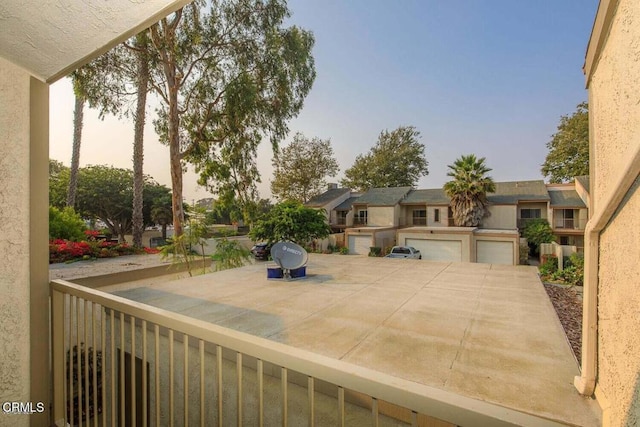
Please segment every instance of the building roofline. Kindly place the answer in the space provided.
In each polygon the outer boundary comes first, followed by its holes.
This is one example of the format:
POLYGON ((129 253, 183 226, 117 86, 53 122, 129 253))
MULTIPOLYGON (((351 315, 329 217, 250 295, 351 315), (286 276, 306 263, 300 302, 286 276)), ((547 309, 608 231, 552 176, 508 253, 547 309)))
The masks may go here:
POLYGON ((583 67, 583 72, 585 75, 585 85, 588 89, 592 77, 594 73, 611 26, 612 21, 619 2, 619 0, 600 0, 592 29, 585 56, 585 61, 583 67))

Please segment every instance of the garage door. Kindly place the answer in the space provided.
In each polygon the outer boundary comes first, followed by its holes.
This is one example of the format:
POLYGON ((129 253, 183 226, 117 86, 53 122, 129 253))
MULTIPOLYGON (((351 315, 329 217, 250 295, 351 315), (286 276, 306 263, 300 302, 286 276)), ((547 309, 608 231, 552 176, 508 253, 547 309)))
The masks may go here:
POLYGON ((441 240, 413 239, 405 239, 405 244, 408 246, 412 246, 421 251, 422 259, 437 261, 461 261, 461 256, 462 246, 461 241, 441 240))
POLYGON ((370 248, 372 245, 372 239, 371 235, 349 235, 348 245, 350 254, 355 254, 368 255, 370 248))
POLYGON ((514 246, 512 242, 488 241, 477 241, 476 251, 478 263, 488 263, 497 264, 514 265, 514 255, 513 251, 514 246))

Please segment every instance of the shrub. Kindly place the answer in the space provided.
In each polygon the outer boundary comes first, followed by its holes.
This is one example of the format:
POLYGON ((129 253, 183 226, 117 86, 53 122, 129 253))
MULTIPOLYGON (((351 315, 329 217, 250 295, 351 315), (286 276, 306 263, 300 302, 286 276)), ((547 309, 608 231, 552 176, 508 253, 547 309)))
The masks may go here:
POLYGON ((565 283, 572 286, 583 286, 583 272, 572 265, 563 269, 562 271, 558 271, 554 274, 554 278, 561 280, 565 283))
POLYGON ((558 260, 556 256, 552 255, 548 255, 543 258, 543 261, 539 268, 539 273, 540 271, 541 276, 550 276, 558 271, 558 260))
POLYGON ((540 243, 550 243, 554 241, 553 231, 547 220, 543 218, 537 218, 528 222, 523 231, 523 235, 527 240, 528 243, 533 246, 534 254, 539 254, 540 243))
POLYGON ((217 241, 216 249, 214 254, 210 257, 215 261, 215 270, 217 271, 235 268, 243 266, 251 257, 250 251, 242 246, 237 240, 230 240, 224 237, 217 241))
POLYGON ((370 247, 370 251, 368 255, 370 257, 377 257, 381 256, 382 252, 382 248, 380 247, 370 247))
POLYGON ((49 208, 49 239, 60 239, 74 241, 82 241, 85 237, 84 233, 87 227, 82 219, 72 208, 68 207, 61 209, 51 206, 49 208))
POLYGON ((349 250, 348 247, 341 247, 340 250, 340 254, 343 255, 347 255, 349 254, 349 250))
POLYGON ((522 265, 526 265, 528 264, 529 254, 529 246, 526 244, 521 244, 519 247, 519 264, 522 265))

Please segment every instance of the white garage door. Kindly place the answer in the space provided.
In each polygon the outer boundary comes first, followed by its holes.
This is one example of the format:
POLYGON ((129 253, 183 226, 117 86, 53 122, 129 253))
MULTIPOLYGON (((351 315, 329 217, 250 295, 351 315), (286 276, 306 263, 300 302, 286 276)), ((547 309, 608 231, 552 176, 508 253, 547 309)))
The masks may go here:
POLYGON ((372 235, 349 235, 348 245, 350 254, 355 254, 368 255, 370 248, 372 245, 372 235))
POLYGON ((477 241, 476 251, 478 263, 487 263, 498 264, 513 265, 514 263, 513 243, 509 242, 491 241, 477 241))
POLYGON ((426 260, 441 261, 461 261, 461 254, 462 248, 461 241, 443 240, 411 239, 405 239, 405 244, 420 250, 422 255, 422 259, 426 260))

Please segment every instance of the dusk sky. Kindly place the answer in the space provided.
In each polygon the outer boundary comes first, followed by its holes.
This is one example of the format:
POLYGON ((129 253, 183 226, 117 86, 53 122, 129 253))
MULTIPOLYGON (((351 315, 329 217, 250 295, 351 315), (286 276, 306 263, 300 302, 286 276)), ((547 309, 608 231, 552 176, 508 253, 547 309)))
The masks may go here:
MULTIPOLYGON (((301 112, 290 124, 291 134, 282 144, 288 144, 295 132, 330 140, 341 168, 339 175, 329 181, 337 182, 358 154, 368 152, 383 129, 392 130, 402 125, 413 125, 420 131, 429 164, 429 174, 418 182, 417 188, 438 188, 447 181, 447 166, 461 155, 472 153, 485 158, 495 181, 543 179, 539 169, 547 152, 546 144, 555 132, 561 115, 571 114, 579 103, 587 99, 582 66, 597 6, 598 0, 547 0, 531 2, 508 0, 405 0, 401 1, 327 0, 320 2, 294 0, 289 2, 293 23, 313 32, 316 41, 313 53, 316 64, 317 78, 301 112)), ((86 109, 80 165, 104 164, 132 169, 133 122, 110 117, 100 122, 95 112, 86 109)), ((69 165, 71 157, 74 101, 70 81, 65 79, 51 86, 50 157, 69 165)), ((145 173, 170 187, 168 147, 158 144, 150 114, 145 136, 145 173)), ((260 148, 258 158, 263 181, 258 186, 262 197, 270 197, 271 147, 266 140, 260 148)), ((197 187, 195 173, 185 177, 184 193, 187 202, 211 196, 205 189, 197 187)))

